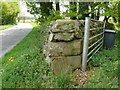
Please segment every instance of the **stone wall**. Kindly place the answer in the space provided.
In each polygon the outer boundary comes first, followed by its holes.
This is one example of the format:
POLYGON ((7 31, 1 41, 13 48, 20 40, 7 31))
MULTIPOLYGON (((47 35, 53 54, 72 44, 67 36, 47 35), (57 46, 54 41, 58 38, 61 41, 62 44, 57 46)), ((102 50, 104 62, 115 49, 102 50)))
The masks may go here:
MULTIPOLYGON (((71 72, 75 70, 76 69, 81 67, 82 55, 83 47, 83 43, 84 27, 84 21, 82 20, 56 20, 55 22, 50 25, 49 30, 49 35, 48 40, 45 46, 44 47, 44 53, 46 57, 46 61, 51 64, 52 69, 54 74, 65 72, 71 72)), ((93 27, 91 28, 98 26, 98 24, 92 23, 91 23, 90 27, 93 27)), ((91 33, 91 35, 97 33, 95 32, 91 33)))

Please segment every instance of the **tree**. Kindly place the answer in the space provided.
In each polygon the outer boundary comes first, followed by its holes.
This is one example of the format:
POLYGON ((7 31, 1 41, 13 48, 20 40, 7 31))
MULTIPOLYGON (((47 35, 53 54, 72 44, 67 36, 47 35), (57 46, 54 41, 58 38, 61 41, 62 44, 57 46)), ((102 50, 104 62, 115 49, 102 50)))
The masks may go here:
MULTIPOLYGON (((104 21, 108 22, 109 18, 111 17, 115 20, 113 21, 118 21, 116 20, 120 21, 118 18, 119 17, 118 14, 119 10, 116 9, 118 8, 119 9, 119 6, 118 2, 94 2, 96 3, 92 2, 70 2, 70 4, 69 5, 65 5, 65 7, 69 8, 68 9, 67 11, 63 13, 65 17, 70 17, 72 19, 85 19, 85 17, 87 17, 91 15, 91 18, 96 19, 98 20, 101 15, 104 16, 105 16, 104 21), (102 14, 101 11, 104 11, 102 14)), ((29 9, 27 10, 32 14, 38 14, 39 16, 38 20, 39 22, 43 22, 47 20, 54 20, 59 19, 61 18, 60 13, 60 9, 59 2, 56 2, 56 10, 54 10, 52 6, 53 2, 27 2, 27 5, 29 9)))
POLYGON ((60 16, 60 9, 59 2, 56 2, 56 9, 53 8, 53 2, 26 2, 28 9, 28 13, 29 11, 32 15, 33 13, 35 17, 37 14, 38 18, 36 18, 36 20, 39 24, 43 22, 48 21, 59 19, 63 18, 60 16))
POLYGON ((86 19, 84 18, 89 16, 89 11, 88 13, 89 10, 88 5, 89 7, 89 2, 79 2, 79 8, 78 13, 83 15, 82 16, 80 19, 86 19))
POLYGON ((89 13, 91 14, 91 18, 94 19, 99 20, 100 14, 100 9, 102 9, 97 6, 102 3, 100 2, 89 2, 89 5, 91 9, 89 13))
POLYGON ((29 11, 32 15, 33 13, 35 17, 36 14, 38 16, 37 21, 38 22, 42 22, 46 21, 47 18, 50 14, 50 10, 52 10, 53 9, 52 4, 54 3, 50 2, 36 2, 32 1, 34 2, 26 2, 28 9, 28 13, 29 11))
POLYGON ((52 10, 53 9, 52 4, 52 2, 38 2, 40 3, 41 15, 44 16, 49 16, 50 14, 50 10, 52 10))
POLYGON ((119 18, 118 17, 117 14, 118 16, 117 6, 118 8, 118 2, 112 2, 114 3, 110 2, 105 2, 103 3, 98 5, 99 9, 101 9, 101 7, 104 11, 104 13, 100 14, 104 16, 105 16, 104 21, 108 22, 109 18, 112 17, 115 19, 119 18))
POLYGON ((56 2, 56 10, 60 10, 59 2, 56 2))
POLYGON ((28 12, 30 12, 32 14, 41 14, 43 17, 44 15, 47 16, 50 14, 50 9, 54 8, 52 6, 52 2, 26 2, 28 8, 28 12))

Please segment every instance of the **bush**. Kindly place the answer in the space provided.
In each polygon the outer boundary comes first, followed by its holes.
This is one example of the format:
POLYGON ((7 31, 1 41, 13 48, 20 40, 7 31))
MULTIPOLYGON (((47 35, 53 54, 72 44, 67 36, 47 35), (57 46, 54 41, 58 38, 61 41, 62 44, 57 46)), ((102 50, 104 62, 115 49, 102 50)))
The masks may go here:
POLYGON ((0 23, 0 25, 11 24, 16 23, 16 18, 18 14, 20 11, 19 6, 17 2, 7 2, 4 1, 0 2, 0 7, 1 5, 0 11, 2 15, 1 16, 3 17, 0 17, 0 21, 2 21, 2 23, 0 23))

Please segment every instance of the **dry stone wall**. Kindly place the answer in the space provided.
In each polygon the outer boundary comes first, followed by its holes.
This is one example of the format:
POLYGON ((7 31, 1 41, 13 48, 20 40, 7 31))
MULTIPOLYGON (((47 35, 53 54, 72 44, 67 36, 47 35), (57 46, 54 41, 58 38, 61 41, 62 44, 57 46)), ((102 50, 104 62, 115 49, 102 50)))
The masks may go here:
MULTIPOLYGON (((46 57, 46 61, 50 63, 54 74, 65 72, 71 72, 75 70, 76 69, 81 67, 82 55, 83 47, 83 43, 84 27, 84 21, 82 20, 56 20, 55 22, 50 24, 49 31, 49 35, 48 40, 44 47, 44 53, 46 57)), ((91 27, 95 27, 97 26, 93 23, 92 25, 91 23, 91 27)), ((92 32, 91 34, 93 34, 92 32)))

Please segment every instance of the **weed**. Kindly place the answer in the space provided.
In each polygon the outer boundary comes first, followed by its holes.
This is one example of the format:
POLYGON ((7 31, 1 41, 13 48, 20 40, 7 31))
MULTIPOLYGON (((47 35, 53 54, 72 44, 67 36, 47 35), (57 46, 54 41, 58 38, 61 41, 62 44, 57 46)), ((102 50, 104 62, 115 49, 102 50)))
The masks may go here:
POLYGON ((73 86, 72 83, 73 85, 73 81, 71 80, 71 76, 67 74, 63 73, 59 74, 55 77, 55 84, 54 84, 56 88, 69 88, 73 86))

